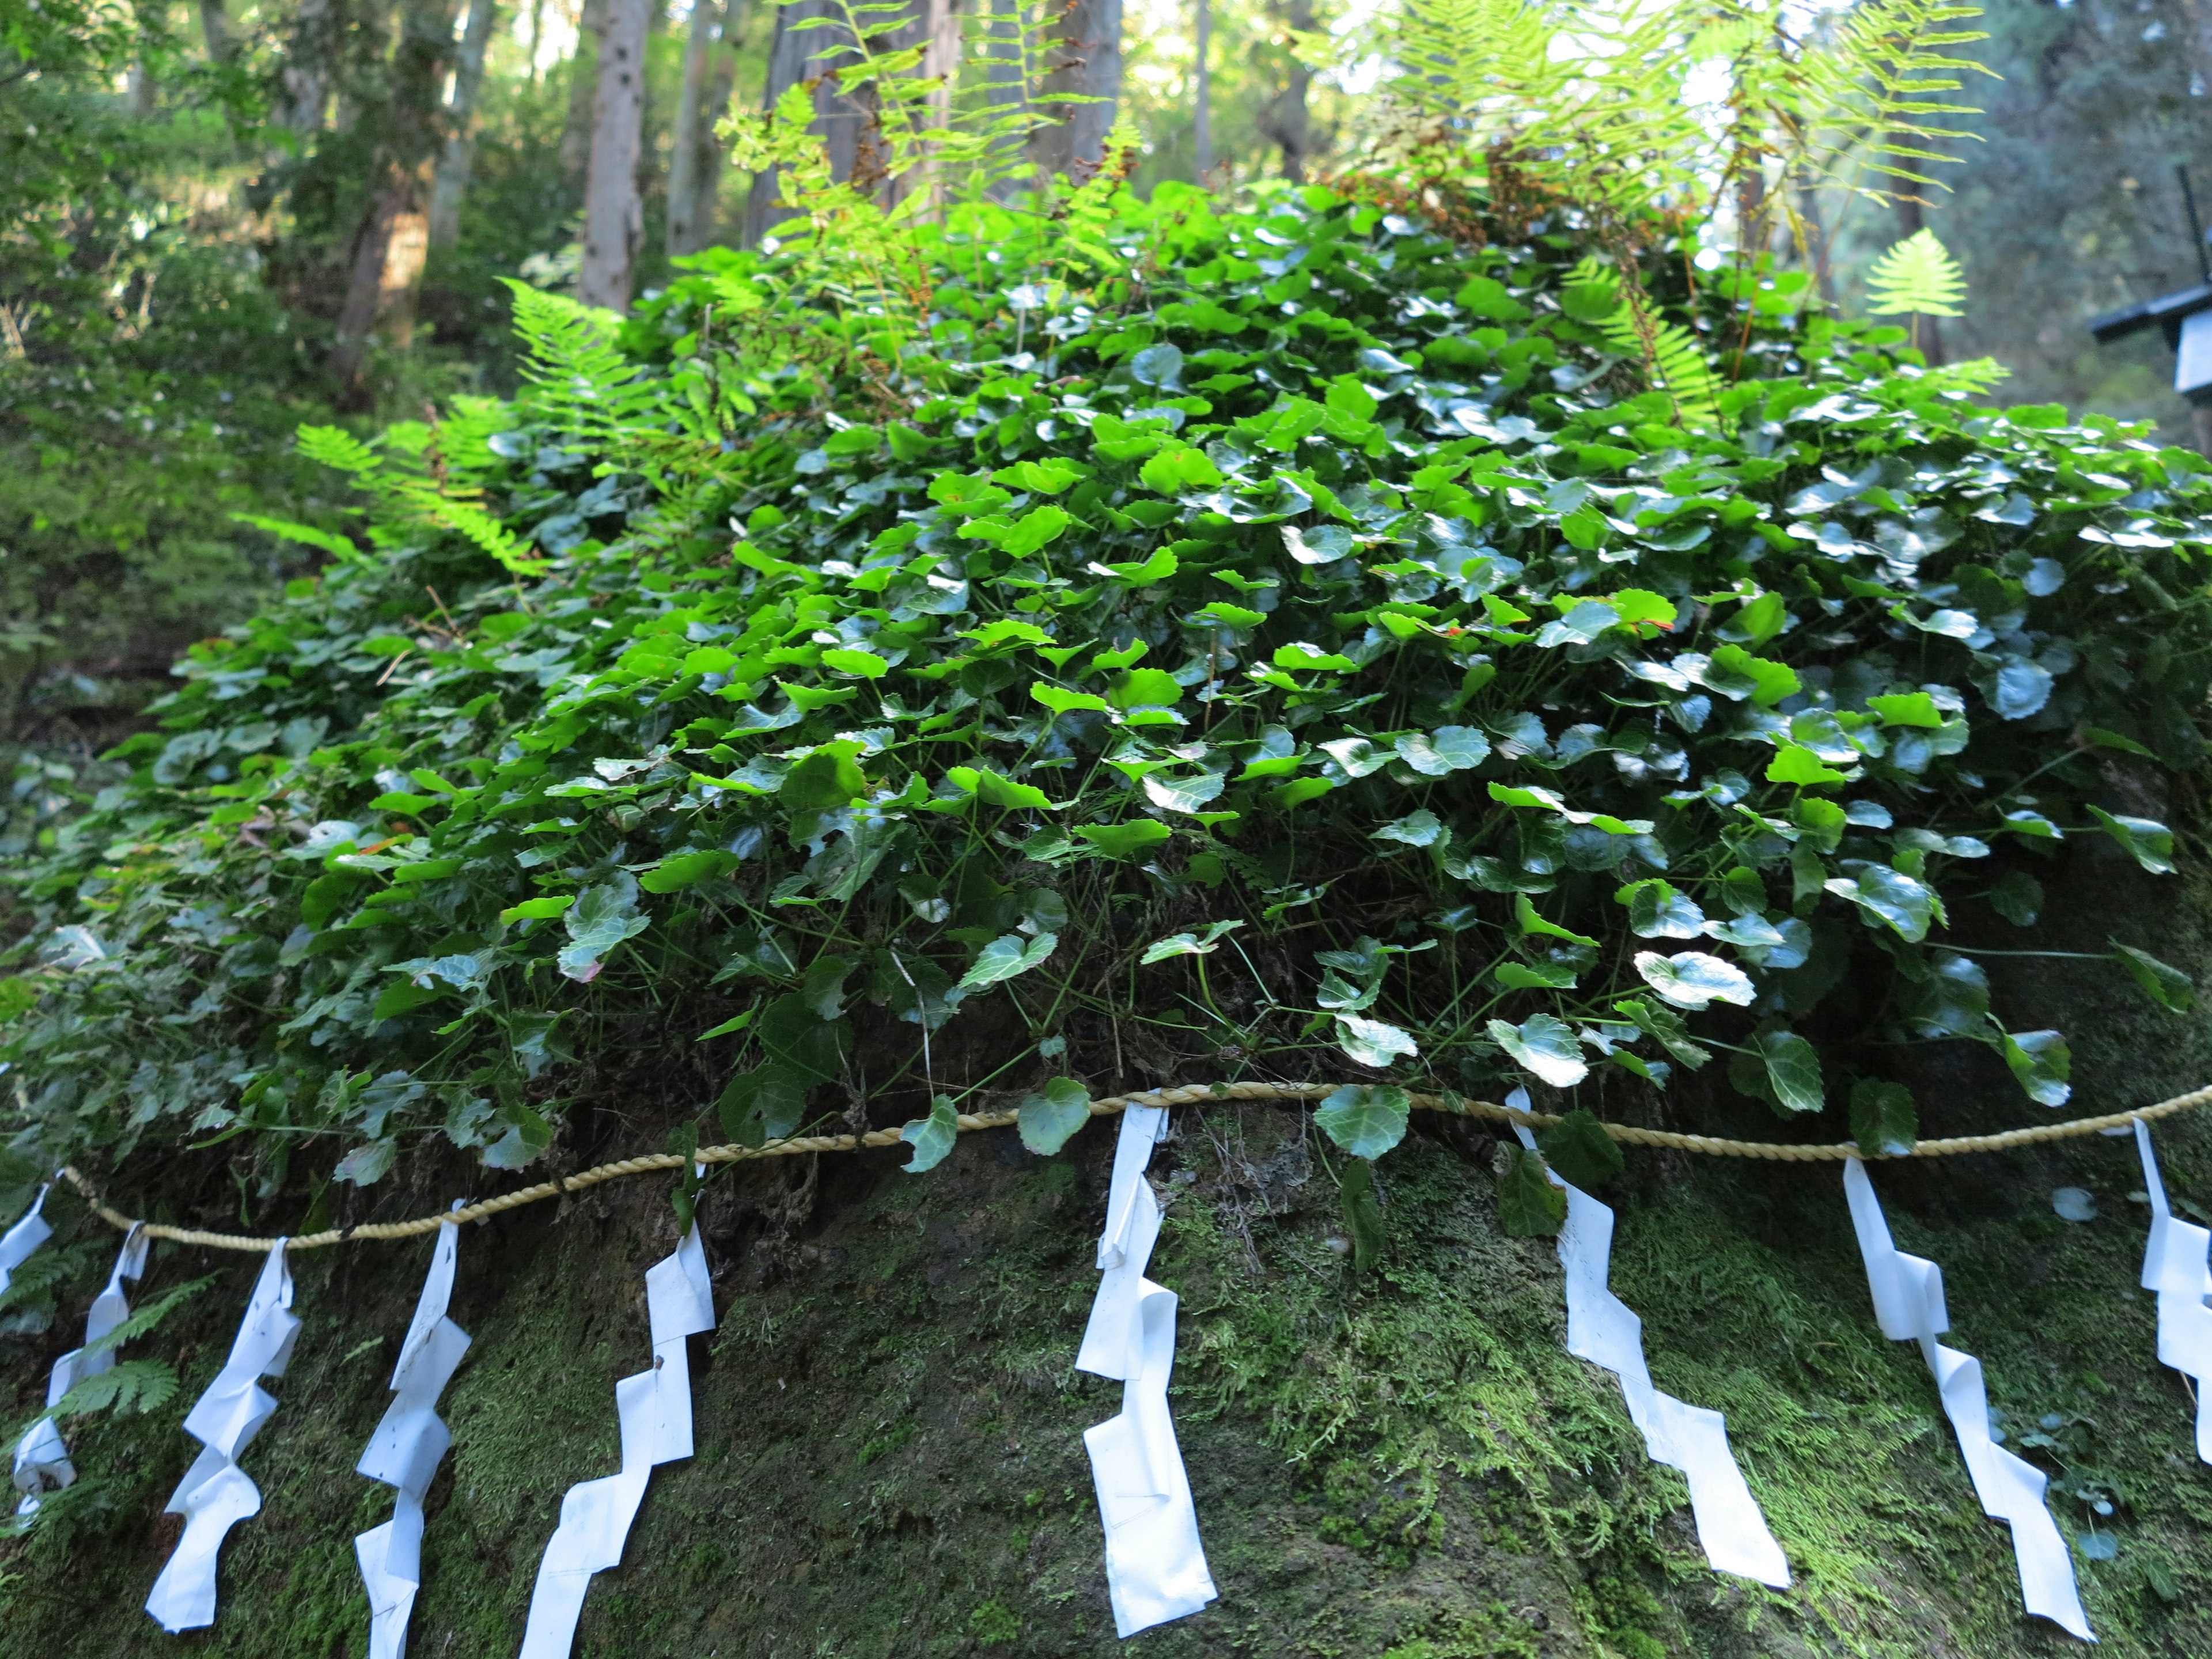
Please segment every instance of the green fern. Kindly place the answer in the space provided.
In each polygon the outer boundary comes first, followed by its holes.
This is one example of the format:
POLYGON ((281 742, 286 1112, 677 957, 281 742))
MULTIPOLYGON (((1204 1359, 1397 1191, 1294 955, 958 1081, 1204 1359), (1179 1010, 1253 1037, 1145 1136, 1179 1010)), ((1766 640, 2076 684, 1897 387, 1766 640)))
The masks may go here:
POLYGON ((59 1418, 108 1410, 119 1414, 151 1413, 167 1404, 179 1392, 179 1383, 175 1372, 167 1364, 153 1358, 123 1361, 76 1383, 46 1413, 59 1418))
POLYGON ((1955 318, 1964 315, 1958 303, 1966 297, 1966 283, 1962 268, 1931 230, 1924 228, 1890 246, 1871 266, 1867 281, 1872 315, 1916 314, 1955 318))
POLYGON ((311 526, 250 513, 233 512, 231 519, 283 540, 312 546, 347 562, 365 563, 368 562, 354 543, 342 536, 311 526))
POLYGON ((1683 427, 1713 431, 1722 424, 1717 403, 1718 388, 1701 343, 1687 327, 1644 313, 1640 322, 1635 311, 1626 304, 1599 326, 1609 342, 1624 355, 1641 358, 1647 384, 1668 396, 1683 427))

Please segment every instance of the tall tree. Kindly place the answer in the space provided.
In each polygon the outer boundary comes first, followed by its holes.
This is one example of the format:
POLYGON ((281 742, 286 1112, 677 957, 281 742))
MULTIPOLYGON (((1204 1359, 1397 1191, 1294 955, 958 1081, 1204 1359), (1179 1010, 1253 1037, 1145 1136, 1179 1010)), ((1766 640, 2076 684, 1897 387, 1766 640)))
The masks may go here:
POLYGON ((625 312, 630 299, 635 256, 642 237, 642 216, 638 179, 645 90, 644 53, 653 0, 605 0, 585 200, 582 258, 578 278, 578 297, 586 304, 625 312))
POLYGON ((378 181, 354 246, 351 272, 331 364, 344 382, 357 379, 371 336, 379 334, 392 347, 403 349, 410 343, 428 243, 428 210, 433 163, 443 144, 439 94, 455 53, 453 0, 409 0, 401 13, 400 36, 390 70, 388 94, 374 114, 378 181))
POLYGON ((712 240, 720 169, 720 146, 713 127, 726 110, 735 70, 735 33, 739 1, 694 0, 672 143, 667 191, 666 248, 672 256, 696 252, 712 240))
POLYGON ((330 0, 301 0, 295 15, 281 76, 283 93, 276 112, 279 118, 295 134, 307 135, 321 129, 329 95, 331 70, 337 43, 330 0))
POLYGON ((1115 119, 1121 79, 1121 0, 1070 0, 1060 18, 1047 58, 1047 71, 1040 97, 1044 123, 1032 138, 1032 155, 1045 174, 1080 178, 1100 164, 1115 119))
POLYGON ((1312 0, 1289 0, 1284 15, 1286 65, 1282 85, 1261 112, 1257 124, 1265 139, 1279 147, 1283 177, 1295 182, 1304 180, 1312 147, 1309 99, 1312 73, 1297 54, 1298 37, 1313 30, 1315 24, 1312 0))
POLYGON ((578 13, 576 44, 568 65, 566 115, 558 151, 558 161, 564 173, 572 179, 584 173, 590 153, 597 87, 600 37, 603 33, 607 0, 582 0, 578 13))
MULTIPOLYGON (((878 86, 870 77, 848 90, 841 86, 837 68, 852 61, 845 47, 852 39, 841 22, 829 27, 808 24, 809 18, 842 16, 831 0, 798 0, 779 10, 764 90, 764 107, 772 108, 790 88, 813 81, 816 116, 811 128, 824 143, 833 178, 867 185, 888 204, 927 184, 927 166, 895 177, 887 171, 878 86)), ((957 67, 959 36, 956 0, 910 0, 902 26, 871 43, 878 52, 920 46, 923 58, 914 74, 935 82, 931 105, 939 116, 949 111, 951 82, 957 67)), ((744 242, 753 246, 784 216, 776 207, 777 171, 772 168, 755 175, 744 226, 744 242)))
POLYGON ((428 215, 428 243, 432 248, 451 247, 459 238, 461 210, 473 164, 476 140, 477 106, 484 75, 488 50, 498 15, 497 0, 471 0, 446 113, 447 133, 435 170, 428 215))
POLYGON ((1213 166, 1211 120, 1210 52, 1211 10, 1209 0, 1195 0, 1196 17, 1194 118, 1194 170, 1198 181, 1204 184, 1213 166))

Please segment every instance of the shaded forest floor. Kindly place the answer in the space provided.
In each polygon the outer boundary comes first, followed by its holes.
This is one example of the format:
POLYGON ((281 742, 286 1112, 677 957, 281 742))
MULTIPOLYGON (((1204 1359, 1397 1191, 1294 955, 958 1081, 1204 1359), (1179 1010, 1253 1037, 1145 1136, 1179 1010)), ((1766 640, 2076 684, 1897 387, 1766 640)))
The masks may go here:
MULTIPOLYGON (((1298 1113, 1263 1106, 1181 1114, 1152 1170, 1170 1206, 1152 1275, 1182 1297, 1175 1408, 1220 1602, 1137 1639, 1130 1651, 1343 1659, 2044 1655, 2076 1644, 2021 1613, 2007 1531, 1981 1516, 1918 1352, 1876 1333, 1835 1169, 1636 1156, 1619 1184, 1614 1288, 1641 1316, 1658 1386, 1725 1413, 1743 1468, 1798 1577, 1779 1595, 1705 1570, 1678 1475, 1648 1462, 1611 1376, 1565 1354, 1559 1269, 1550 1242, 1507 1239, 1496 1226, 1492 1141, 1458 1125, 1425 1124, 1382 1170, 1389 1259, 1364 1279, 1346 1265, 1334 1188, 1298 1113)), ((1054 1160, 1031 1158, 1010 1130, 971 1136, 928 1178, 902 1175, 896 1153, 779 1161, 717 1177, 701 1210, 721 1324, 694 1344, 698 1455, 658 1470, 622 1569, 593 1585, 579 1656, 847 1659, 982 1652, 1078 1656, 1116 1653, 1081 1430, 1118 1410, 1118 1385, 1074 1375, 1113 1136, 1099 1123, 1054 1160)), ((2091 1516, 2075 1491, 2114 1494, 2117 1558, 2076 1564, 2107 1655, 2212 1652, 2212 1472, 2194 1460, 2185 1382, 2154 1362, 2154 1304, 2136 1287, 2146 1217, 2131 1141, 2090 1138, 2027 1154, 1882 1167, 1876 1176, 1900 1244, 1942 1265, 1957 1345, 1982 1358, 2013 1443, 2055 1472, 2053 1510, 2078 1542, 2091 1516), (2061 1222, 2049 1194, 2070 1183, 2095 1194, 2097 1220, 2061 1222)), ((411 1653, 438 1659, 512 1653, 563 1490, 617 1467, 613 1382, 649 1363, 641 1274, 677 1238, 662 1183, 647 1178, 511 1213, 464 1236, 453 1316, 476 1340, 442 1406, 455 1441, 433 1492, 411 1653)), ((354 1474, 428 1255, 422 1242, 324 1250, 295 1264, 303 1330, 276 1414, 243 1460, 265 1507, 231 1534, 219 1623, 179 1649, 252 1659, 319 1659, 362 1651, 368 1620, 350 1540, 389 1514, 391 1492, 354 1474)), ((211 1270, 220 1279, 146 1345, 179 1363, 187 1394, 152 1416, 89 1421, 74 1437, 82 1480, 29 1540, 0 1548, 0 1613, 10 1652, 106 1659, 164 1643, 138 1607, 178 1526, 159 1510, 192 1449, 177 1424, 224 1353, 256 1264, 163 1248, 143 1292, 211 1270)), ((2212 1079, 2203 1023, 2154 1014, 2094 965, 2014 961, 2008 1005, 2064 1021, 2076 1047, 2075 1113, 2145 1103, 2212 1079)), ((115 1235, 61 1194, 52 1207, 75 1268, 52 1328, 0 1337, 13 1410, 24 1413, 112 1257, 115 1235)), ((1967 1133, 2038 1116, 1982 1048, 1919 1049, 1925 1133, 1967 1133)), ((2201 972, 2204 894, 2144 882, 2126 911, 2159 921, 2161 951, 2201 972)), ((2212 1199, 2212 1115, 2159 1130, 2171 1191, 2212 1199)), ((2112 884, 2098 881, 2044 943, 2091 949, 2113 920, 2112 884)), ((577 1165, 649 1143, 645 1123, 599 1121, 572 1154, 577 1165)), ((380 1218, 427 1211, 450 1194, 426 1169, 413 1190, 378 1188, 380 1218)), ((155 1192, 145 1207, 234 1227, 237 1207, 155 1192)))

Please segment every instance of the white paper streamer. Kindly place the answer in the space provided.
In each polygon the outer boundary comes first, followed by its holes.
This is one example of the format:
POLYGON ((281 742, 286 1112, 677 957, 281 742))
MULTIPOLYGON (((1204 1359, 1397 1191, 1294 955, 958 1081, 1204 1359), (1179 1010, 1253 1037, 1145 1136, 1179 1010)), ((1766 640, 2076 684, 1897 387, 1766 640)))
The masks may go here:
MULTIPOLYGON (((64 1354, 56 1363, 50 1376, 46 1405, 54 1407, 77 1383, 106 1372, 116 1361, 112 1348, 88 1355, 86 1349, 121 1325, 130 1314, 123 1282, 143 1277, 149 1244, 140 1223, 132 1224, 103 1291, 92 1304, 86 1322, 85 1346, 64 1354)), ((42 1418, 19 1441, 13 1455, 12 1484, 24 1494, 16 1514, 27 1517, 38 1510, 41 1495, 69 1486, 77 1478, 55 1419, 42 1418)))
POLYGON ((149 1594, 145 1610, 171 1633, 209 1626, 216 1614, 216 1567, 222 1545, 231 1526, 259 1512, 260 1491, 235 1462, 276 1407, 277 1401, 258 1385, 258 1378, 282 1376, 287 1368, 301 1322, 289 1312, 293 1290, 286 1258, 286 1238, 274 1241, 226 1363, 184 1421, 185 1431, 204 1443, 204 1449, 173 1494, 166 1511, 185 1516, 184 1534, 149 1594))
MULTIPOLYGON (((1656 1389, 1650 1378, 1642 1341, 1640 1318, 1611 1291, 1607 1282, 1614 1217, 1611 1208, 1547 1170, 1553 1182, 1566 1192, 1569 1213, 1556 1245, 1565 1275, 1568 1352, 1616 1374, 1632 1419, 1644 1438, 1651 1459, 1681 1472, 1687 1480, 1696 1532, 1711 1567, 1786 1589, 1792 1581, 1785 1554, 1771 1534, 1732 1454, 1721 1412, 1692 1406, 1656 1389)), ((1525 1091, 1516 1090, 1506 1103, 1522 1111, 1532 1109, 1525 1091)), ((1534 1151, 1535 1139, 1526 1125, 1515 1125, 1523 1146, 1534 1151)))
POLYGON ((1103 1275, 1076 1363, 1079 1370, 1126 1382, 1121 1413, 1085 1432, 1105 1534, 1106 1572, 1118 1636, 1125 1638, 1158 1624, 1196 1612, 1218 1597, 1198 1535, 1194 1508, 1166 1399, 1175 1346, 1176 1296, 1143 1276, 1161 1225, 1158 1202, 1144 1174, 1153 1147, 1167 1131, 1165 1109, 1133 1106, 1123 1112, 1097 1262, 1103 1275))
POLYGON ((2208 1255, 2212 1255, 2212 1231, 2172 1217, 2146 1123, 2139 1119, 2133 1124, 2153 1218, 2141 1285, 2157 1294, 2157 1352, 2159 1361, 2194 1378, 2197 1411, 2196 1444, 2201 1460, 2212 1463, 2212 1310, 2206 1298, 2212 1296, 2212 1267, 2208 1267, 2208 1255))
POLYGON ((2047 1477, 2032 1465, 1996 1444, 1990 1434, 1987 1397, 1980 1362, 1936 1340, 1948 1328, 1941 1268, 1935 1263, 1896 1249, 1864 1164, 1854 1158, 1844 1162, 1844 1185, 1880 1328, 1890 1340, 1917 1340, 1934 1377, 1980 1503, 1987 1514, 2010 1524, 2025 1607, 2029 1613, 2051 1619, 2082 1640, 2094 1641, 2080 1601, 2070 1555, 2043 1499, 2047 1477))
POLYGON ((410 1611, 419 1588, 424 1498, 452 1437, 435 1412, 436 1402, 471 1343, 471 1337, 446 1316, 456 1274, 458 1225, 441 1227, 430 1267, 391 1380, 394 1398, 356 1466, 357 1473, 398 1489, 392 1519, 354 1540, 371 1612, 368 1659, 403 1659, 410 1611))
POLYGON ((41 1186, 27 1212, 3 1235, 0 1235, 0 1291, 4 1291, 11 1281, 13 1273, 52 1235, 52 1228, 43 1218, 42 1210, 52 1183, 41 1186))
POLYGON ((693 1451, 691 1404, 685 1338, 715 1326, 710 1284, 696 1224, 674 1254, 649 1269, 646 1277, 654 1368, 618 1382, 616 1389, 622 1444, 622 1470, 616 1475, 574 1486, 564 1495, 559 1523, 540 1562, 521 1650, 521 1659, 567 1659, 591 1576, 619 1565, 623 1547, 654 1465, 690 1457, 693 1451))

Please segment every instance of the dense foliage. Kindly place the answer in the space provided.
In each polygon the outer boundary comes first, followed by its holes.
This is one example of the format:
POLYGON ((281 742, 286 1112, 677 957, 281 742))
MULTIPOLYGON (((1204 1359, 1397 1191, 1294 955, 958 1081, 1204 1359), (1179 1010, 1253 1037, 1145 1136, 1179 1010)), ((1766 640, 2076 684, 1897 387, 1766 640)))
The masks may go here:
MULTIPOLYGON (((1639 290, 1540 203, 1427 222, 1310 189, 1233 216, 1172 186, 1138 204, 1103 179, 1046 232, 985 205, 932 232, 910 319, 801 283, 794 255, 714 254, 625 325, 519 293, 532 380, 515 401, 473 400, 366 445, 318 429, 303 444, 362 487, 365 534, 249 624, 194 648, 133 765, 25 880, 41 919, 7 1044, 40 1148, 74 1155, 241 1134, 270 1191, 295 1152, 367 1183, 420 1137, 441 1134, 504 1168, 537 1158, 580 1103, 706 1109, 750 1139, 872 1102, 915 1105, 916 1164, 942 1154, 953 1103, 985 1091, 1026 1097, 1024 1136, 1045 1149, 1079 1123, 1082 1082, 1365 1076, 1492 1091, 1520 1080, 1662 1088, 1723 1049, 1733 1085, 1792 1116, 1850 1102, 1865 1145, 1909 1139, 1912 1109, 1858 1039, 1984 1041, 2045 1106, 2068 1097, 2063 1036, 2008 1030, 1977 962, 1943 941, 1962 902, 2033 924, 2035 857, 2084 832, 2167 870, 2171 835, 2110 794, 2116 768, 2197 764, 2208 631, 2192 576, 2212 501, 2203 461, 2103 422, 1974 403, 1977 373, 1922 369, 1901 337, 1802 316, 1802 277, 1654 258, 1639 290)), ((1333 1097, 1323 1127, 1366 1156, 1403 1133, 1403 1097, 1378 1086, 1333 1097)), ((2169 1006, 2187 1002, 2180 975, 2136 951, 2124 963, 2169 1006)))

